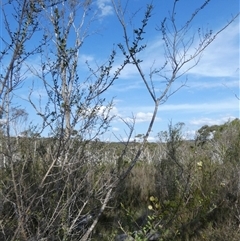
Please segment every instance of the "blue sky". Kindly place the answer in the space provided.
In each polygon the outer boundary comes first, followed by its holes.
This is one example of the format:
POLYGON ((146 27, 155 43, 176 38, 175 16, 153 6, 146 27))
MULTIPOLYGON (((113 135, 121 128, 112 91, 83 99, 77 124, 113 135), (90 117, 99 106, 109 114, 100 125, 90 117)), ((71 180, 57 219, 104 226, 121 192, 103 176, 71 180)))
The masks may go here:
MULTIPOLYGON (((184 135, 187 137, 193 137, 196 130, 205 125, 221 124, 233 118, 239 118, 239 101, 234 95, 235 92, 239 96, 239 19, 218 36, 218 37, 204 52, 199 64, 175 84, 183 82, 187 79, 186 86, 169 98, 167 102, 159 107, 159 112, 149 140, 155 140, 157 133, 166 129, 170 121, 173 123, 182 122, 186 123, 184 135)), ((113 112, 123 118, 131 117, 133 114, 136 118, 135 134, 145 133, 148 124, 154 107, 151 99, 146 89, 141 80, 138 76, 136 70, 129 66, 108 93, 110 95, 116 96, 115 105, 113 112)), ((159 25, 162 18, 168 14, 168 10, 172 7, 172 1, 154 1, 155 7, 153 13, 153 17, 150 21, 145 39, 148 46, 142 56, 143 61, 142 67, 147 75, 154 60, 159 64, 163 60, 162 51, 162 43, 159 33, 155 31, 156 25, 159 25)), ((223 1, 213 0, 200 14, 192 27, 193 31, 200 27, 211 29, 216 31, 229 21, 232 15, 239 11, 239 5, 238 1, 223 1)), ((179 1, 177 17, 181 22, 193 13, 191 12, 198 6, 193 1, 187 0, 179 1)), ((119 133, 123 134, 123 129, 128 129, 116 119, 112 126, 112 130, 115 134, 119 133)), ((148 1, 132 1, 133 5, 139 4, 148 1)), ((106 28, 111 28, 111 24, 106 18, 106 28)), ((138 17, 142 16, 141 11, 138 17)), ((135 20, 136 25, 139 20, 135 20)), ((155 88, 159 88, 157 84, 155 88)))
MULTIPOLYGON (((156 140, 157 133, 166 129, 170 121, 174 123, 181 122, 185 123, 184 135, 189 138, 193 137, 196 130, 205 125, 221 124, 231 119, 239 118, 239 106, 240 102, 234 95, 239 93, 239 18, 219 35, 211 45, 204 51, 199 64, 178 80, 173 87, 173 90, 187 80, 186 85, 167 100, 163 105, 159 106, 159 112, 151 134, 149 140, 152 141, 156 140)), ((129 121, 131 117, 135 115, 136 121, 134 135, 146 133, 147 128, 154 108, 154 104, 136 70, 133 66, 127 66, 118 79, 105 95, 109 101, 114 96, 114 105, 111 114, 116 116, 109 130, 104 136, 103 140, 116 140, 115 136, 126 138, 125 131, 128 132, 126 125, 122 120, 129 121)), ((105 61, 113 48, 119 43, 123 41, 123 33, 113 11, 110 0, 96 0, 94 5, 99 11, 99 18, 92 26, 93 33, 86 39, 80 52, 81 73, 87 75, 84 63, 87 59, 90 64, 100 63, 105 61), (99 30, 94 32, 95 28, 99 30)), ((147 27, 144 41, 148 46, 140 56, 143 61, 141 67, 147 76, 154 61, 157 67, 164 63, 163 46, 160 33, 156 29, 171 8, 173 1, 169 0, 153 0, 154 8, 152 17, 147 27)), ((196 19, 192 27, 192 34, 199 28, 211 29, 215 32, 230 20, 231 16, 239 12, 239 1, 212 0, 196 19)), ((138 27, 144 13, 148 0, 132 0, 128 2, 127 21, 135 13, 132 23, 133 28, 138 27)), ((180 0, 178 4, 176 17, 180 26, 192 13, 202 1, 180 0)), ((29 113, 29 120, 37 124, 38 119, 31 108, 22 98, 27 95, 31 86, 31 76, 29 76, 23 87, 19 90, 15 102, 24 106, 29 113)), ((121 63, 122 57, 120 51, 117 51, 117 57, 114 65, 115 69, 121 63)), ((155 88, 160 91, 162 87, 160 78, 155 80, 155 88)), ((31 59, 31 64, 37 65, 39 58, 31 59)), ((42 93, 42 87, 38 85, 38 93, 42 93)))

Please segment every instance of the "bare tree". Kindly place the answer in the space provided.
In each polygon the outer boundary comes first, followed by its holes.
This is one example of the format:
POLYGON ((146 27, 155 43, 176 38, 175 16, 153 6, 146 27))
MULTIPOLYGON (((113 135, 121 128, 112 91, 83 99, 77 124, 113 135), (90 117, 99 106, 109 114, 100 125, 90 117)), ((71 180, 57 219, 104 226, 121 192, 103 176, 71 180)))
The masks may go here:
POLYGON ((24 82, 24 73, 23 68, 24 63, 29 57, 38 52, 38 48, 34 47, 26 52, 26 46, 38 29, 38 22, 35 21, 38 14, 38 9, 33 1, 27 1, 5 1, 1 3, 2 27, 5 27, 4 31, 5 35, 1 35, 2 48, 0 54, 1 69, 0 86, 0 98, 1 102, 0 106, 1 112, 1 116, 4 120, 2 127, 5 138, 2 138, 1 149, 5 164, 10 164, 13 188, 13 192, 16 197, 16 203, 14 203, 15 210, 17 210, 18 224, 16 228, 16 231, 13 235, 13 240, 19 232, 21 236, 26 238, 26 234, 24 229, 23 214, 24 210, 21 209, 22 205, 20 196, 21 196, 17 181, 15 178, 16 171, 14 168, 14 163, 16 155, 16 150, 13 144, 12 138, 10 137, 13 133, 11 129, 14 125, 12 127, 12 121, 15 121, 22 116, 21 111, 18 107, 13 107, 12 98, 14 91, 24 82), (16 27, 12 28, 11 23, 16 27), (10 23, 9 19, 13 21, 10 23))
POLYGON ((38 22, 36 21, 36 17, 38 14, 38 10, 33 1, 16 1, 12 3, 11 8, 9 8, 9 4, 11 4, 11 1, 5 1, 1 6, 3 25, 5 27, 4 31, 5 35, 1 36, 2 48, 0 55, 2 73, 0 81, 1 116, 5 118, 7 123, 9 124, 9 121, 7 121, 10 110, 11 102, 11 93, 23 83, 24 79, 24 72, 23 68, 24 62, 31 56, 38 52, 38 48, 34 47, 26 51, 26 46, 29 42, 33 36, 38 30, 38 22), (9 21, 10 17, 14 22, 17 28, 13 29, 9 21))

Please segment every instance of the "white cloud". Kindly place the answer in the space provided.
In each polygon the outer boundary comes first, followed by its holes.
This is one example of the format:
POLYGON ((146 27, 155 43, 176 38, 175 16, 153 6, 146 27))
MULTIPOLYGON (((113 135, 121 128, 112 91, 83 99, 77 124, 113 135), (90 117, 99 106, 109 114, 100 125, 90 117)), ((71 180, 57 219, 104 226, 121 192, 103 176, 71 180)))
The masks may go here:
POLYGON ((111 5, 111 0, 97 0, 96 3, 98 8, 100 12, 100 17, 105 17, 113 14, 114 13, 113 8, 111 5))
MULTIPOLYGON (((217 36, 215 40, 205 49, 199 63, 193 68, 188 71, 187 74, 192 74, 197 76, 220 77, 225 77, 238 78, 239 74, 239 27, 237 21, 230 25, 230 26, 217 36)), ((144 61, 141 64, 141 68, 147 79, 151 68, 154 67, 161 68, 165 62, 163 43, 159 37, 158 37, 153 40, 149 41, 146 48, 143 52, 139 54, 138 58, 144 61)), ((122 72, 120 78, 127 79, 131 79, 139 75, 135 66, 129 64, 122 72)), ((181 71, 184 71, 194 64, 194 60, 190 64, 183 67, 181 71)), ((193 45, 189 50, 188 55, 195 51, 195 46, 193 45)), ((155 76, 155 80, 160 80, 160 76, 155 76)), ((166 74, 168 74, 166 69, 166 74)), ((117 65, 115 69, 118 67, 117 65)))
POLYGON ((107 111, 109 107, 105 106, 101 106, 98 111, 98 114, 103 116, 105 117, 110 116, 108 117, 113 117, 118 116, 118 109, 114 106, 112 106, 109 112, 107 111))
POLYGON ((138 112, 136 115, 136 122, 147 122, 151 121, 153 114, 154 113, 148 112, 146 113, 142 112, 138 112))
POLYGON ((118 127, 113 127, 112 130, 114 132, 116 132, 120 130, 118 127))
POLYGON ((213 80, 205 81, 192 81, 186 84, 192 88, 203 89, 221 88, 232 88, 239 87, 239 80, 224 81, 226 80, 220 81, 218 78, 217 81, 211 81, 213 80))
POLYGON ((234 77, 238 76, 239 60, 239 25, 237 21, 230 25, 230 26, 217 36, 215 40, 211 44, 211 45, 204 50, 203 55, 198 65, 189 71, 189 73, 202 76, 219 77, 234 77))
POLYGON ((227 122, 227 121, 235 119, 237 117, 229 116, 224 116, 224 117, 216 119, 208 118, 206 118, 194 119, 189 122, 190 124, 200 126, 207 125, 211 126, 212 125, 220 125, 227 122))
POLYGON ((118 82, 114 82, 118 85, 113 85, 111 88, 111 90, 118 92, 124 92, 128 91, 137 90, 145 88, 145 86, 144 86, 142 81, 136 80, 138 81, 133 80, 129 80, 131 79, 127 80, 127 83, 126 81, 122 81, 117 83, 118 82))
MULTIPOLYGON (((123 118, 124 120, 124 121, 132 123, 135 121, 135 123, 137 123, 150 122, 152 118, 153 114, 152 112, 137 112, 132 118, 128 117, 123 118)), ((160 120, 160 118, 156 118, 155 121, 155 122, 160 120)))
POLYGON ((94 61, 94 57, 91 55, 81 54, 79 58, 79 62, 82 63, 86 63, 86 61, 89 62, 93 62, 94 61))
MULTIPOLYGON (((138 138, 133 137, 129 139, 127 138, 129 137, 125 137, 121 139, 123 140, 121 141, 127 142, 128 141, 132 142, 135 141, 140 142, 143 140, 138 138)), ((148 142, 155 142, 159 139, 157 137, 149 136, 148 138, 148 142)))
POLYGON ((209 111, 214 112, 228 110, 237 110, 239 107, 236 99, 234 99, 232 100, 220 102, 205 103, 195 104, 166 104, 160 107, 161 110, 164 111, 193 111, 197 113, 198 112, 209 111))
POLYGON ((148 139, 149 142, 155 142, 159 139, 157 137, 149 136, 148 139))

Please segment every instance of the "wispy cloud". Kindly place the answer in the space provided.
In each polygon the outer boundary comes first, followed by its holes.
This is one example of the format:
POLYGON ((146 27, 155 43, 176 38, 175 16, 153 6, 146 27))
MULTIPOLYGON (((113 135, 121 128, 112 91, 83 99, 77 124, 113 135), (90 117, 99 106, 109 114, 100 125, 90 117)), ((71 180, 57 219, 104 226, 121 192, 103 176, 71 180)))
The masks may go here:
POLYGON ((111 15, 113 15, 114 11, 113 12, 113 8, 111 4, 111 0, 97 0, 96 3, 98 8, 100 12, 100 17, 105 17, 111 15))
POLYGON ((152 118, 153 114, 154 113, 148 112, 138 112, 136 115, 136 122, 150 122, 152 118))
MULTIPOLYGON (((136 123, 142 123, 146 122, 149 123, 151 121, 153 114, 152 112, 137 112, 137 113, 132 116, 134 117, 129 118, 131 117, 126 117, 122 118, 124 119, 124 121, 128 122, 132 122, 134 121, 136 123)), ((156 117, 155 122, 160 120, 160 118, 157 118, 156 117)))
POLYGON ((86 61, 89 62, 93 62, 94 60, 94 56, 91 55, 81 54, 79 58, 80 65, 81 64, 87 63, 86 62, 86 61))
POLYGON ((111 91, 112 90, 116 92, 124 92, 128 91, 137 90, 145 88, 145 86, 144 86, 142 81, 136 80, 137 81, 133 80, 126 80, 123 82, 122 80, 121 82, 115 81, 116 85, 114 85, 111 87, 111 91))
MULTIPOLYGON (((122 141, 126 141, 124 142, 128 141, 133 142, 134 141, 141 142, 142 141, 141 138, 139 138, 133 137, 129 139, 128 137, 124 137, 123 139, 122 137, 122 141)), ((154 142, 158 141, 158 138, 153 136, 149 136, 148 138, 148 142, 154 142)))
MULTIPOLYGON (((198 113, 205 112, 210 112, 214 113, 224 111, 238 111, 239 109, 239 101, 235 98, 230 98, 232 99, 228 99, 221 101, 198 103, 193 103, 173 104, 169 104, 165 103, 164 105, 159 106, 159 112, 175 112, 173 113, 179 112, 183 113, 190 112, 198 113)), ((136 102, 136 105, 123 106, 119 107, 119 112, 123 112, 127 113, 133 110, 134 109, 136 113, 141 113, 137 115, 141 118, 142 113, 152 113, 153 109, 153 106, 149 105, 143 106, 138 106, 136 102)))
POLYGON ((114 132, 118 132, 120 129, 117 127, 113 127, 112 130, 114 132))
POLYGON ((238 76, 239 60, 239 27, 238 20, 230 25, 227 29, 220 33, 210 46, 204 50, 203 55, 198 65, 189 71, 189 73, 201 76, 218 77, 234 77, 238 76))
POLYGON ((230 88, 234 88, 239 87, 239 80, 234 80, 228 81, 230 80, 224 80, 224 78, 221 82, 218 78, 216 81, 211 80, 207 81, 192 81, 186 84, 190 87, 193 88, 197 88, 198 90, 203 89, 221 88, 225 88, 223 89, 230 88))
MULTIPOLYGON (((223 77, 238 78, 239 74, 239 27, 237 21, 230 25, 230 26, 217 36, 217 37, 204 51, 199 63, 193 68, 189 70, 187 74, 190 74, 198 76, 211 77, 223 77)), ((147 79, 151 69, 152 68, 161 68, 166 60, 164 54, 163 42, 161 40, 160 36, 157 36, 156 38, 148 42, 145 50, 137 57, 144 62, 141 63, 141 68, 147 79)), ((126 79, 131 79, 139 75, 135 66, 129 65, 124 70, 121 74, 121 78, 126 79)), ((189 50, 188 56, 195 51, 195 46, 193 45, 189 50)), ((181 70, 184 71, 190 67, 194 62, 194 61, 181 70)), ((157 80, 161 77, 155 76, 156 80, 157 80)))
MULTIPOLYGON (((127 123, 137 123, 150 122, 152 118, 153 114, 153 112, 149 111, 144 111, 148 109, 146 108, 145 110, 141 111, 139 111, 139 107, 137 107, 135 112, 132 112, 132 108, 130 109, 131 111, 131 115, 128 109, 121 106, 120 108, 119 108, 115 106, 111 109, 110 114, 110 116, 113 116, 117 118, 114 118, 115 122, 123 122, 123 121, 127 123), (130 114, 131 116, 128 115, 130 114)), ((161 119, 157 117, 155 121, 159 121, 161 119)))
POLYGON ((231 100, 220 102, 203 103, 191 104, 166 104, 160 107, 161 110, 164 111, 193 111, 196 113, 208 111, 215 112, 227 110, 238 110, 239 107, 236 99, 231 99, 231 100))
POLYGON ((231 116, 224 116, 224 117, 216 119, 208 118, 206 118, 194 119, 189 122, 190 124, 199 126, 208 125, 220 125, 227 122, 228 121, 235 119, 237 117, 231 116))

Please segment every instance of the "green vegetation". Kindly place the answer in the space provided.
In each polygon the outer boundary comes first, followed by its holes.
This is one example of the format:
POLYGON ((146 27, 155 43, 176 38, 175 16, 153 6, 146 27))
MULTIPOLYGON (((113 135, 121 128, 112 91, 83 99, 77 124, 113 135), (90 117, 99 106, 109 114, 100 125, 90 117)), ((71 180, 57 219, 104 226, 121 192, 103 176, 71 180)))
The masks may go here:
MULTIPOLYGON (((150 235, 157 235, 157 240, 239 240, 240 236, 239 228, 240 222, 239 189, 240 181, 239 177, 240 167, 240 120, 236 119, 219 126, 205 126, 199 129, 195 142, 181 139, 181 132, 182 124, 170 126, 168 131, 160 135, 166 142, 148 143, 137 164, 130 174, 117 189, 116 194, 110 201, 99 221, 97 226, 92 236, 92 240, 113 240, 116 235, 122 233, 133 236, 135 240, 149 240, 150 235), (202 136, 207 140, 199 145, 202 136), (211 138, 206 138, 212 133, 211 138)), ((1 161, 5 158, 5 163, 1 165, 0 172, 1 179, 0 188, 0 215, 1 225, 0 240, 27 240, 28 236, 34 237, 40 232, 41 236, 53 240, 78 240, 79 236, 90 224, 93 217, 101 206, 100 191, 107 187, 112 178, 117 175, 116 164, 124 145, 120 143, 114 143, 92 142, 86 143, 75 140, 76 144, 72 151, 80 153, 74 157, 79 161, 71 163, 74 167, 63 169, 61 163, 55 163, 42 186, 44 175, 52 164, 51 157, 53 139, 23 137, 12 141, 12 146, 16 151, 17 160, 9 163, 6 155, 2 154, 1 161), (14 237, 16 229, 22 230, 21 235, 14 237), (83 225, 81 221, 88 216, 90 220, 83 225), (84 150, 79 151, 79 146, 83 146, 84 150), (75 215, 81 210, 81 215, 75 215), (21 217, 22 223, 18 223, 21 217)), ((126 162, 132 155, 131 151, 141 144, 132 142, 124 158, 126 162)), ((5 137, 1 135, 2 144, 5 137)))

